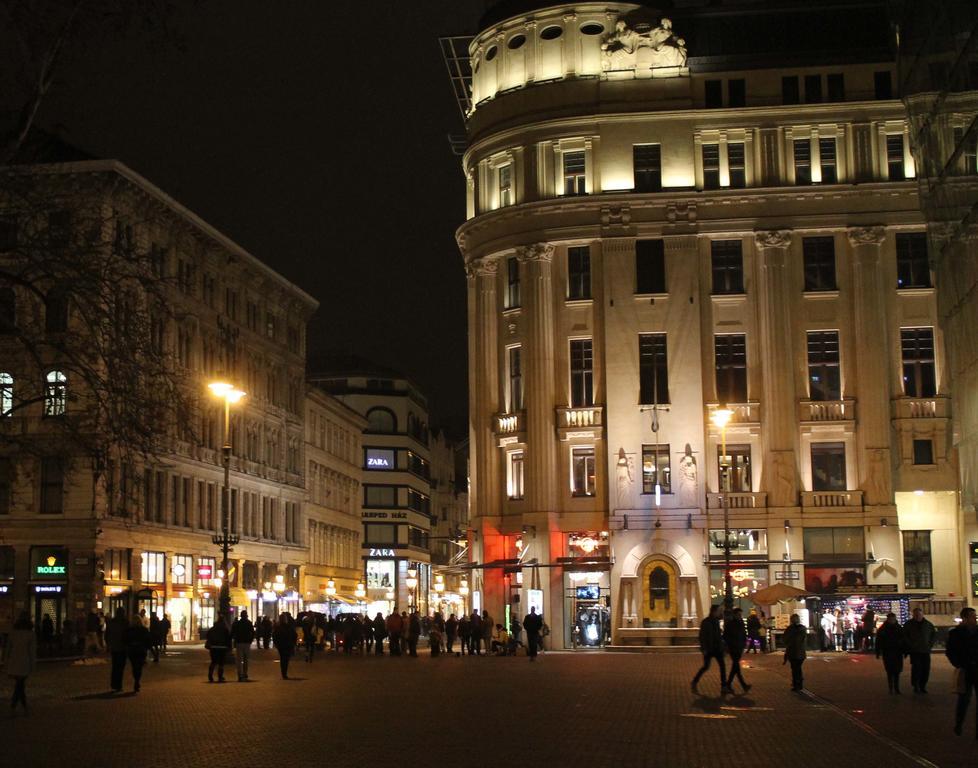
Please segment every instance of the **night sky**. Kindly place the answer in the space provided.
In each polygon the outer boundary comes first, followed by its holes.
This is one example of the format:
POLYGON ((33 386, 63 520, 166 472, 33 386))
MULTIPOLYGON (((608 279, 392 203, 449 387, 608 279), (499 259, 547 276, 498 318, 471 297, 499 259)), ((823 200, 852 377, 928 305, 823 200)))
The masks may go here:
POLYGON ((453 231, 464 219, 465 201, 460 159, 451 153, 446 134, 464 131, 437 40, 440 35, 473 32, 484 4, 479 0, 422 0, 357 3, 329 0, 180 2, 174 25, 180 45, 170 45, 154 35, 102 41, 71 51, 39 116, 40 125, 96 156, 120 159, 322 302, 309 328, 309 353, 354 353, 403 372, 427 393, 433 421, 464 437, 467 411, 465 278, 453 231))

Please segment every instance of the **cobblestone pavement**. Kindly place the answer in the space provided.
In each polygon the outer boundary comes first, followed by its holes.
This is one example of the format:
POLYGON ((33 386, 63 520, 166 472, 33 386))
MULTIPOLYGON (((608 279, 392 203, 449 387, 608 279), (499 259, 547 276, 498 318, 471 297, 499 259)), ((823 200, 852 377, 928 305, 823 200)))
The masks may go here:
MULTIPOLYGON (((141 694, 107 695, 109 667, 47 663, 30 679, 31 716, 0 720, 0 765, 18 768, 62 764, 96 766, 259 766, 293 764, 300 753, 323 765, 368 767, 395 764, 400 768, 464 763, 469 768, 502 764, 579 767, 662 766, 669 768, 795 766, 937 766, 949 768, 978 766, 978 745, 973 730, 958 738, 951 733, 953 703, 947 662, 935 654, 930 696, 888 696, 882 666, 869 656, 815 655, 806 664, 806 687, 813 695, 792 694, 779 656, 750 656, 745 676, 754 686, 748 695, 720 697, 716 671, 704 676, 698 696, 691 693, 688 683, 700 660, 696 656, 593 653, 548 653, 533 665, 525 658, 395 658, 319 656, 313 664, 294 660, 294 680, 280 680, 275 651, 252 651, 251 683, 207 684, 205 652, 197 646, 175 649, 157 665, 148 663, 141 694)), ((3 693, 9 695, 9 680, 2 677, 3 693)))

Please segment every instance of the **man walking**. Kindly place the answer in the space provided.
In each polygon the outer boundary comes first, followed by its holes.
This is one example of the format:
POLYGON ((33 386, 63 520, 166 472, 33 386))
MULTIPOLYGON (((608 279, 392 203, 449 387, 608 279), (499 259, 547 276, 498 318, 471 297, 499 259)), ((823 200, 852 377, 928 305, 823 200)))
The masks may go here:
POLYGON ((710 666, 711 660, 716 659, 719 668, 721 688, 721 693, 733 693, 727 684, 724 657, 723 640, 719 617, 720 605, 712 605, 708 615, 701 623, 699 631, 699 643, 704 661, 703 665, 696 674, 691 683, 692 692, 698 694, 697 685, 702 676, 706 673, 710 666))
POLYGON ((918 607, 913 610, 912 616, 904 626, 906 642, 908 648, 911 667, 911 681, 914 692, 923 694, 927 693, 927 684, 929 680, 931 660, 931 650, 936 640, 936 630, 933 624, 924 617, 923 610, 918 607))
POLYGON ((238 678, 239 682, 248 681, 248 670, 251 645, 255 637, 254 627, 247 614, 247 610, 242 610, 239 617, 232 625, 231 632, 235 650, 238 678))
POLYGON ((116 611, 115 616, 107 623, 105 633, 105 641, 111 656, 111 689, 116 692, 121 692, 123 684, 123 680, 127 659, 127 649, 126 634, 128 627, 125 609, 120 607, 116 611))
MULTIPOLYGON (((956 735, 962 735, 964 721, 974 689, 978 688, 978 621, 974 608, 966 607, 960 613, 961 623, 949 632, 946 648, 946 656, 956 670, 956 691, 958 695, 955 717, 954 731, 956 735)), ((976 705, 976 739, 978 739, 978 705, 976 705)))
POLYGON ((542 617, 536 613, 536 606, 531 606, 530 613, 525 616, 522 625, 527 637, 527 644, 528 654, 531 662, 536 660, 540 634, 543 624, 542 617))
POLYGON ((210 658, 210 663, 208 671, 208 681, 214 683, 214 672, 216 667, 218 674, 218 682, 224 683, 224 666, 227 652, 231 644, 231 634, 226 623, 224 613, 219 613, 214 624, 207 632, 205 644, 205 648, 209 650, 210 658))
POLYGON ((740 665, 741 658, 745 651, 747 643, 747 632, 742 613, 742 608, 736 607, 728 620, 724 622, 723 637, 726 647, 731 659, 731 668, 726 683, 728 689, 732 690, 732 684, 735 677, 739 680, 744 692, 748 692, 752 687, 744 681, 740 665))
POLYGON ((806 648, 807 640, 807 629, 802 625, 798 614, 791 614, 790 623, 783 636, 783 641, 785 645, 784 659, 783 663, 790 663, 792 676, 792 691, 801 691, 803 687, 803 681, 802 666, 807 656, 806 648))

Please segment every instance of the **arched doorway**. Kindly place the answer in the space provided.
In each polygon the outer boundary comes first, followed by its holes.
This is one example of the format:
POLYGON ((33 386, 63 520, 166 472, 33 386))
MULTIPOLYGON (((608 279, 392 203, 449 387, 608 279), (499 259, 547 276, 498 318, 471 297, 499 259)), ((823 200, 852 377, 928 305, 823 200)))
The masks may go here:
POLYGON ((643 627, 676 627, 679 613, 679 600, 675 565, 662 558, 652 558, 644 565, 641 586, 643 590, 642 611, 643 627))

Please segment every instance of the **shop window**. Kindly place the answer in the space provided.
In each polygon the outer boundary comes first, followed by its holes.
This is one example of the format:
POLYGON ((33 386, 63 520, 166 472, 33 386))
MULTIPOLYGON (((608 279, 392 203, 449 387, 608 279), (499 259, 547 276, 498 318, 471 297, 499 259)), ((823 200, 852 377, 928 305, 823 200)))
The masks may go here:
POLYGON ((747 379, 746 339, 745 334, 717 334, 715 338, 715 368, 717 397, 721 404, 748 402, 747 379))
POLYGON ((713 240, 711 247, 712 294, 717 295, 734 295, 744 293, 742 242, 738 240, 713 240))
POLYGON ((657 192, 662 190, 661 145, 656 144, 633 145, 633 158, 634 190, 638 192, 657 192))
POLYGON ((897 256, 898 288, 928 288, 932 285, 931 280, 926 233, 898 233, 895 238, 897 256))
POLYGON ((636 294, 659 294, 666 293, 664 240, 638 240, 636 244, 636 294))
POLYGON ((934 353, 933 328, 901 328, 902 372, 905 396, 922 398, 936 396, 936 375, 934 353))
POLYGON ((509 384, 509 412, 514 413, 523 410, 523 384, 521 362, 521 346, 508 347, 507 353, 508 357, 507 361, 509 384))
POLYGON ((929 439, 913 439, 913 465, 934 465, 934 460, 933 441, 929 439))
POLYGON ((811 447, 812 491, 842 491, 847 490, 845 444, 840 442, 813 443, 811 447))
POLYGON ((834 238, 829 235, 819 237, 804 237, 802 241, 803 248, 804 288, 806 292, 830 291, 837 289, 834 238))
POLYGON ((573 447, 571 451, 571 458, 572 496, 594 496, 596 491, 596 474, 595 452, 593 447, 573 447))
POLYGON ((567 295, 569 300, 591 299, 591 269, 590 248, 587 246, 569 247, 567 253, 568 275, 568 288, 567 295))
POLYGON ((839 335, 838 331, 808 331, 807 338, 809 396, 812 401, 841 401, 841 389, 839 335))
POLYGON ((524 498, 524 455, 522 451, 513 451, 508 454, 507 488, 508 494, 508 498, 512 500, 520 500, 524 498))
POLYGON ((193 558, 189 555, 174 555, 172 565, 172 584, 189 585, 193 583, 193 558))
POLYGON ((640 334, 639 339, 640 388, 639 399, 640 404, 665 404, 670 402, 669 397, 667 346, 666 333, 654 333, 652 334, 640 334))
POLYGON ((658 482, 661 493, 671 494, 671 475, 670 444, 650 445, 642 445, 642 494, 655 494, 655 484, 658 482))
POLYGON ((40 514, 59 514, 64 512, 64 478, 65 472, 63 459, 59 457, 41 458, 40 514))
POLYGON ((837 169, 837 143, 835 137, 823 138, 819 138, 820 166, 822 183, 831 184, 837 183, 838 178, 837 169))
POLYGON ((519 260, 515 257, 509 257, 506 262, 507 270, 507 286, 505 308, 510 309, 521 307, 519 260))
POLYGON ((114 581, 127 581, 131 579, 131 549, 110 549, 105 551, 103 562, 104 571, 106 579, 114 581))
POLYGON ((804 557, 808 560, 819 562, 852 561, 862 561, 865 556, 864 540, 862 527, 805 527, 803 531, 804 557))
POLYGON ((165 583, 165 554, 162 552, 142 552, 141 575, 142 583, 165 583))
POLYGON ((593 405, 593 347, 591 339, 576 339, 570 341, 570 372, 571 406, 576 408, 589 406, 593 405))
POLYGON ((729 186, 732 188, 746 188, 746 181, 745 146, 743 142, 727 142, 729 186))
POLYGON ((212 557, 197 557, 197 575, 200 586, 208 585, 212 585, 217 575, 216 566, 216 559, 212 557), (201 576, 201 574, 211 574, 208 576, 201 576))
POLYGON ((905 589, 933 589, 933 584, 931 548, 931 531, 921 531, 903 530, 902 534, 903 538, 904 572, 905 589))
POLYGON ((649 608, 654 611, 658 608, 662 610, 670 610, 670 600, 669 575, 662 567, 656 566, 649 575, 649 608))
MULTIPOLYGON (((727 532, 731 552, 738 557, 753 557, 767 554, 767 531, 763 529, 732 529, 727 532)), ((709 553, 711 557, 717 557, 725 554, 724 541, 724 529, 711 529, 709 533, 709 553)))
MULTIPOLYGON (((757 567, 756 563, 733 562, 731 566, 731 588, 734 607, 739 607, 746 612, 755 607, 749 598, 753 593, 768 586, 769 570, 765 567, 757 567)), ((712 567, 710 571, 710 601, 714 604, 720 603, 724 600, 726 592, 726 572, 724 568, 712 567)))
POLYGON ((742 445, 727 444, 727 455, 723 455, 722 445, 717 447, 718 463, 718 476, 720 480, 720 490, 728 492, 752 492, 751 461, 751 446, 746 444, 742 445))
POLYGON ((562 162, 564 182, 564 194, 568 196, 586 195, 586 157, 584 149, 583 150, 562 152, 562 162))
POLYGON ((702 145, 703 181, 703 190, 714 190, 720 188, 720 163, 719 144, 713 143, 702 145))

